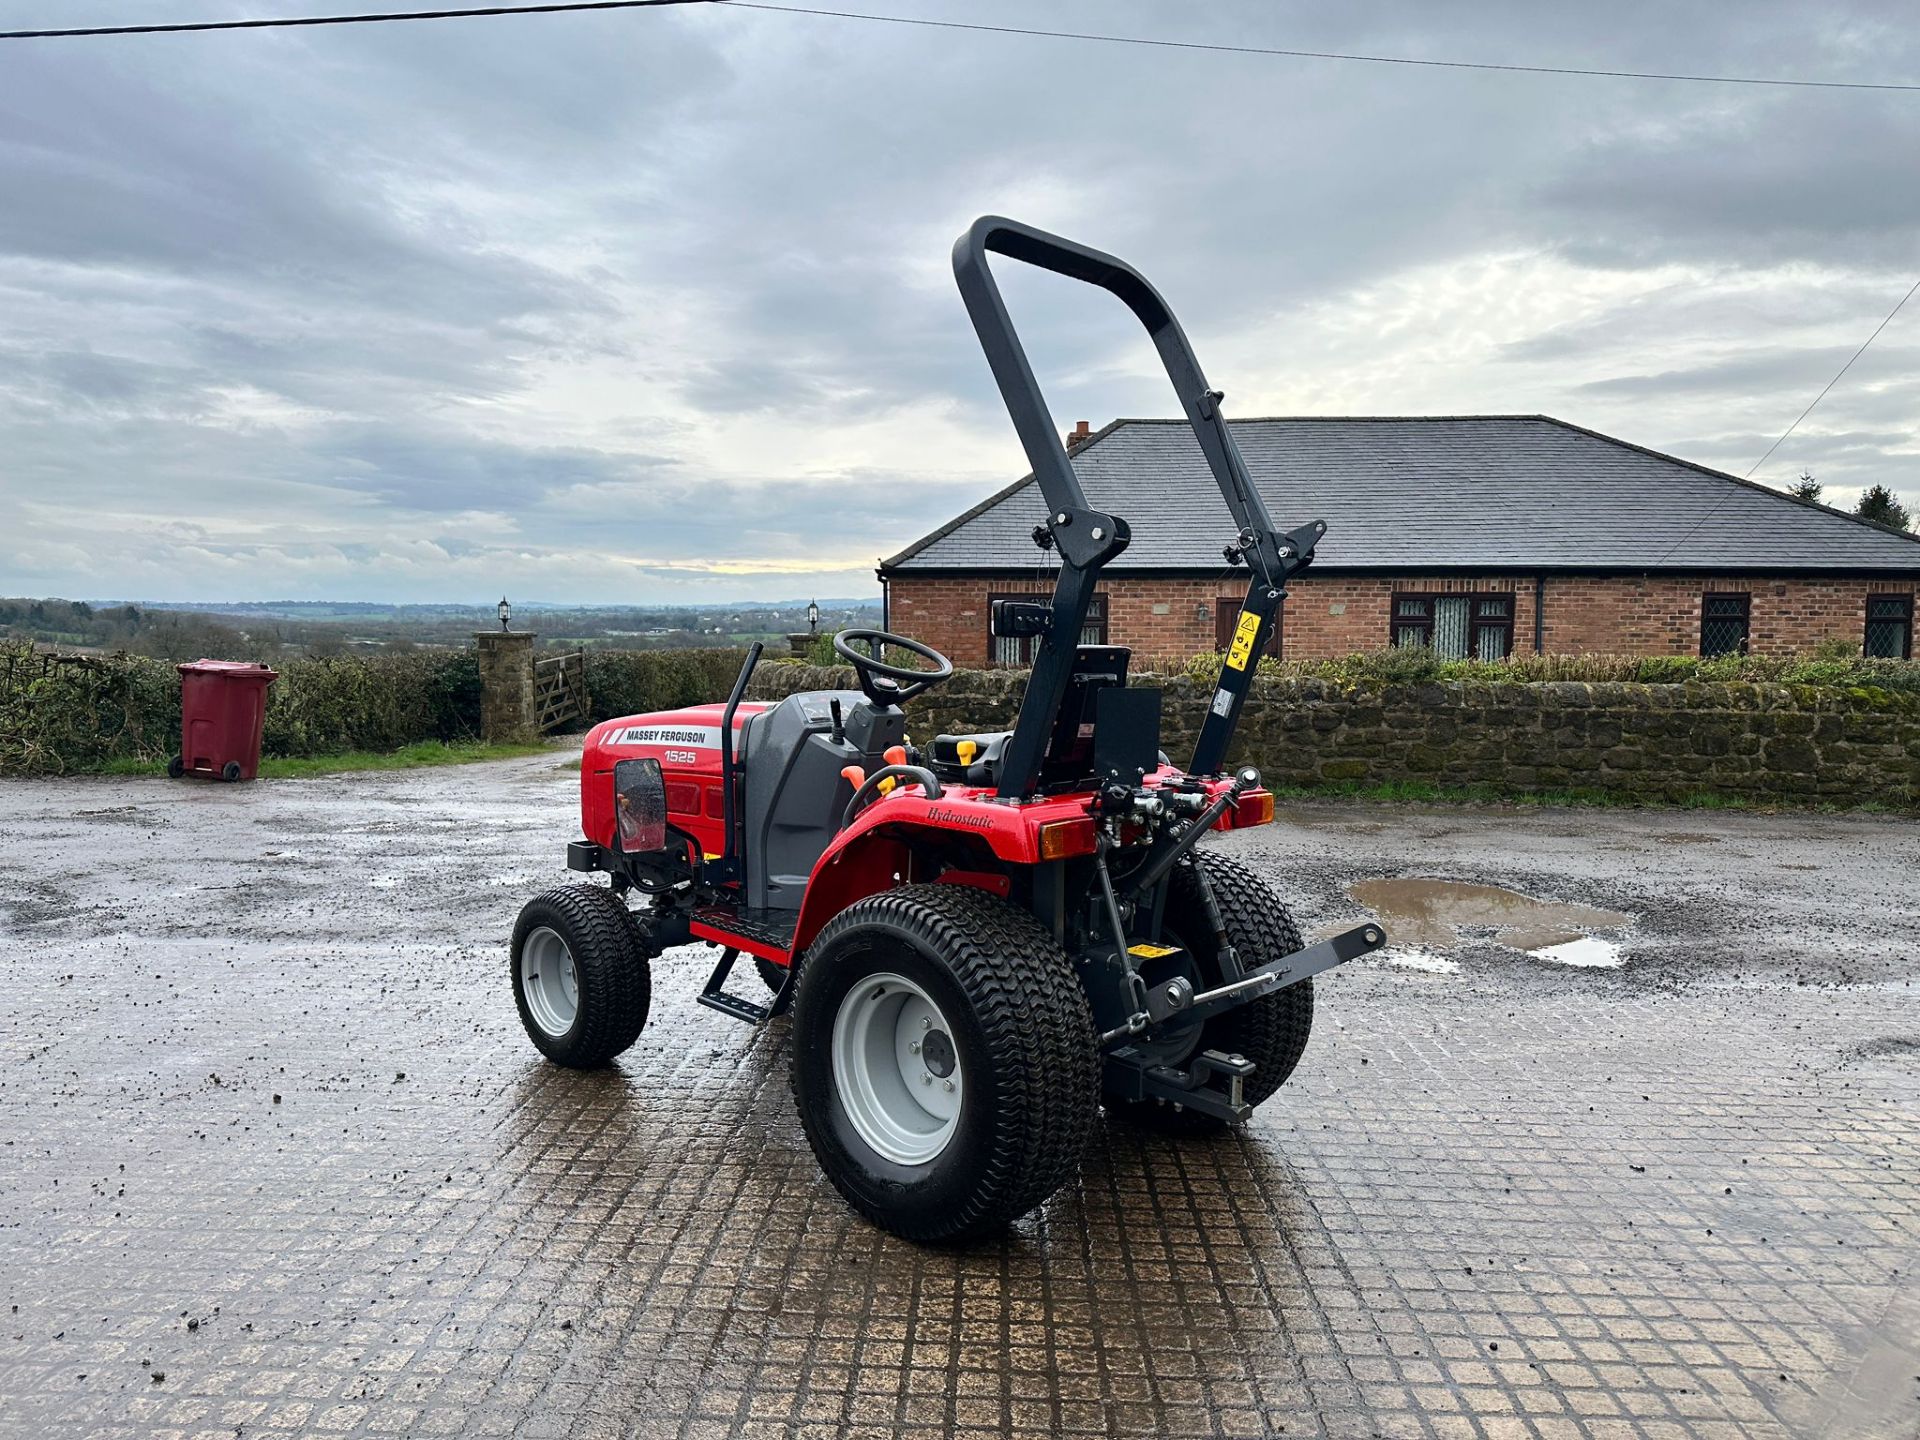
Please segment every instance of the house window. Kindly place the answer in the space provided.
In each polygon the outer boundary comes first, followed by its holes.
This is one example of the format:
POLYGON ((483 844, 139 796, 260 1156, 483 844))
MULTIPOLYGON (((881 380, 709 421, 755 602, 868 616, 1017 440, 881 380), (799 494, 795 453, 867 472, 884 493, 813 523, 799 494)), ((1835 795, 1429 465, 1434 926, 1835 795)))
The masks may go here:
POLYGON ((1471 658, 1490 661, 1506 659, 1512 651, 1515 596, 1510 592, 1494 594, 1432 595, 1396 593, 1392 598, 1390 640, 1395 647, 1430 646, 1438 658, 1452 660, 1471 658))
POLYGON ((1912 659, 1914 597, 1910 595, 1868 595, 1867 600, 1864 654, 1870 657, 1912 659))
POLYGON ((1703 596, 1700 653, 1702 657, 1748 653, 1750 634, 1750 595, 1745 593, 1708 593, 1703 596))
MULTIPOLYGON (((1031 665, 1040 640, 1039 636, 1004 637, 991 634, 991 617, 994 603, 1002 600, 1044 604, 1052 604, 1051 594, 994 593, 988 597, 989 655, 994 666, 1026 667, 1031 665)), ((1079 640, 1080 644, 1107 644, 1107 595, 1097 592, 1091 600, 1079 640)))
MULTIPOLYGON (((1243 607, 1243 597, 1218 597, 1215 602, 1215 652, 1225 652, 1230 648, 1243 607)), ((1280 658, 1283 652, 1284 616, 1284 598, 1274 617, 1270 636, 1265 647, 1252 658, 1255 663, 1262 657, 1280 658)))

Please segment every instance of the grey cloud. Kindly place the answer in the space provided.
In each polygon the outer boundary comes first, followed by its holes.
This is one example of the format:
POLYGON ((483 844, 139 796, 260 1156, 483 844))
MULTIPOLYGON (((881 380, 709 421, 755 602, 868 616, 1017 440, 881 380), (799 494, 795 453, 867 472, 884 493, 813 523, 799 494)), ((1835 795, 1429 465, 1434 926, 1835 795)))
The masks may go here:
MULTIPOLYGON (((0 521, 67 555, 63 531, 5 507, 55 495, 105 517, 96 568, 45 571, 47 587, 98 594, 116 568, 183 599, 210 577, 167 572, 189 541, 235 562, 216 584, 233 596, 271 587, 276 545, 314 565, 312 586, 419 599, 522 565, 554 598, 596 598, 615 575, 596 555, 706 563, 739 553, 789 563, 887 551, 1012 476, 1019 456, 946 271, 945 245, 977 212, 1007 209, 1133 258, 1168 291, 1206 358, 1221 341, 1285 358, 1298 317, 1415 268, 1539 254, 1616 272, 1694 266, 1693 278, 1503 345, 1476 380, 1494 410, 1514 394, 1566 400, 1574 418, 1711 462, 1748 465, 1890 304, 1891 277, 1920 250, 1920 105, 1911 98, 1727 90, 1184 54, 692 7, 685 11, 8 50, 0 56, 0 521), (879 464, 841 454, 846 433, 887 426, 913 438, 879 464), (199 534, 143 534, 157 495, 199 534), (744 452, 714 444, 737 433, 762 437, 744 452)), ((1897 77, 1920 61, 1913 30, 1875 6, 1542 6, 1499 0, 1448 8, 1392 0, 1364 7, 1216 6, 1211 33, 1248 43, 1644 68, 1897 77)), ((1011 268, 1006 290, 1061 423, 1171 409, 1143 336, 1106 297, 1011 268)), ((1892 332, 1772 465, 1920 487, 1911 341, 1892 332)), ((1184 34, 1164 4, 1067 2, 1048 17, 1067 28, 1184 34)), ((1032 24, 1029 6, 986 0, 927 12, 1032 24)), ((1368 337, 1390 368, 1406 336, 1368 337)), ((1414 374, 1402 409, 1429 409, 1414 374)))

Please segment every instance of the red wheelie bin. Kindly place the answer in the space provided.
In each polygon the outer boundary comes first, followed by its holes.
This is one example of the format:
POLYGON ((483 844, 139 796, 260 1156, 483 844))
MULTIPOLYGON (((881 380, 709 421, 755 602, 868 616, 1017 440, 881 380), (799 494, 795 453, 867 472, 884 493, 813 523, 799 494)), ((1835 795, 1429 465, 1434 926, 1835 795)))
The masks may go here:
POLYGON ((231 782, 256 778, 261 750, 267 687, 278 678, 277 672, 262 664, 201 659, 176 666, 182 678, 182 750, 169 761, 168 772, 173 778, 192 773, 231 782))

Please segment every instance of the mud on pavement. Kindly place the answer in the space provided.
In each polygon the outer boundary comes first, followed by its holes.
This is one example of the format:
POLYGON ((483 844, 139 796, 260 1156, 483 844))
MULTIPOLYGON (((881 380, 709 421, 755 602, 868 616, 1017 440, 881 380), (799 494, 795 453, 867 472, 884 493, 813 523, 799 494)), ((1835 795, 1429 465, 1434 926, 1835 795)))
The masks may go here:
POLYGON ((1295 1078, 1243 1136, 1177 1143, 1111 1125, 1096 1137, 1083 1179, 1000 1243, 961 1253, 918 1251, 854 1220, 816 1172, 787 1095, 784 1021, 761 1034, 690 1003, 705 973, 695 953, 661 960, 650 1028, 615 1069, 582 1075, 545 1066, 521 1035, 506 984, 504 939, 520 902, 565 874, 576 780, 554 757, 442 770, 226 787, 123 779, 5 784, 0 811, 0 1436, 1548 1435, 1910 1437, 1920 1432, 1920 844, 1911 821, 1872 817, 1305 805, 1219 843, 1259 865, 1317 931, 1398 906, 1403 942, 1321 979, 1315 1036, 1295 1078), (1552 953, 1578 941, 1611 947, 1603 964, 1552 953))

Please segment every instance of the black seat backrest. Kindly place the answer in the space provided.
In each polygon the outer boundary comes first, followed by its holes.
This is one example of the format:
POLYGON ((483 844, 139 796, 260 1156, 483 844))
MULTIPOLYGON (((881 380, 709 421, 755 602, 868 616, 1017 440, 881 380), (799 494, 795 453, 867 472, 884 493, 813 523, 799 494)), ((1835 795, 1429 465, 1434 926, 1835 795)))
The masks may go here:
POLYGON ((1051 734, 1039 781, 1045 787, 1091 778, 1095 774, 1094 751, 1097 694, 1104 688, 1125 688, 1131 651, 1127 646, 1081 645, 1076 648, 1074 668, 1051 734))
POLYGON ((743 850, 747 905, 752 908, 799 909, 811 870, 838 829, 841 812, 853 793, 840 771, 851 763, 870 771, 885 763, 884 750, 904 740, 905 715, 897 708, 877 709, 857 690, 795 694, 747 720, 743 741, 743 850), (844 717, 845 740, 833 742, 832 703, 838 700, 844 717))

